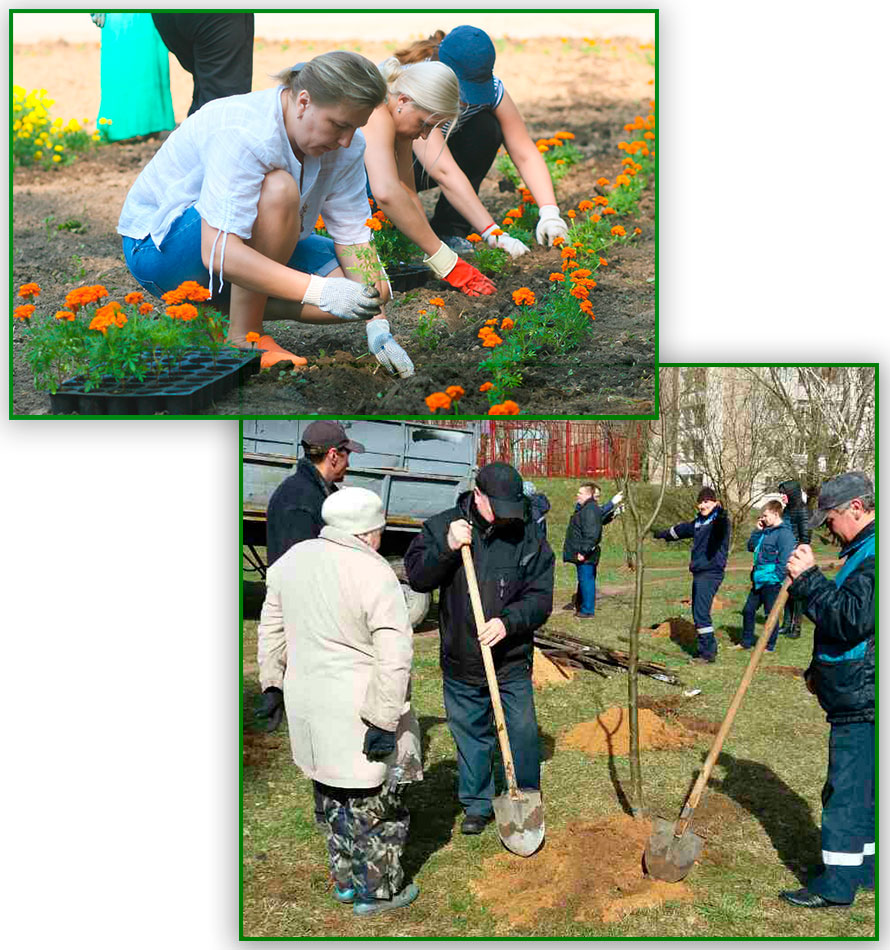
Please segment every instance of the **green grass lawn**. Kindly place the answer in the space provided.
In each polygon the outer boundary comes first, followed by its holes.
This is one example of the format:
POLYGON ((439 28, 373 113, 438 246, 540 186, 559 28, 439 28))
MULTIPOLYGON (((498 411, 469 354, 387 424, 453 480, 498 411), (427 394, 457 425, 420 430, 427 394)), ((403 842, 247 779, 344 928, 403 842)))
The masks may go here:
MULTIPOLYGON (((777 666, 807 667, 812 643, 812 626, 806 619, 800 640, 780 638, 777 653, 765 655, 734 723, 697 814, 723 801, 722 819, 709 820, 703 861, 686 878, 694 900, 636 912, 613 924, 577 923, 578 896, 538 914, 534 924, 511 929, 469 887, 487 873, 486 861, 504 851, 492 827, 478 838, 459 835, 455 749, 445 722, 435 630, 415 636, 414 705, 423 732, 425 779, 405 794, 413 818, 403 865, 422 891, 411 908, 361 922, 331 898, 324 840, 314 826, 311 786, 291 761, 285 723, 272 736, 255 732, 253 709, 258 695, 255 618, 243 623, 243 932, 246 937, 472 939, 498 937, 585 939, 656 938, 715 939, 875 938, 875 894, 861 892, 851 910, 797 911, 777 899, 778 890, 799 887, 797 875, 819 859, 820 794, 826 771, 828 730, 823 714, 800 678, 768 672, 777 666)), ((620 814, 630 778, 627 758, 589 755, 559 747, 560 734, 611 706, 626 703, 628 677, 620 671, 605 679, 585 670, 566 685, 536 692, 543 764, 542 779, 548 837, 565 836, 568 825, 620 814)), ((641 697, 679 699, 683 715, 719 723, 741 678, 750 654, 725 649, 739 636, 751 556, 744 550, 748 525, 719 594, 730 604, 714 614, 720 648, 717 664, 702 668, 687 664, 689 653, 672 640, 642 636, 641 655, 669 665, 699 695, 683 701, 682 689, 641 676, 641 697)), ((555 609, 547 627, 626 650, 633 576, 624 566, 622 529, 617 521, 606 528, 598 578, 609 594, 598 600, 596 620, 580 622, 562 608, 575 588, 575 570, 558 559, 578 482, 564 479, 535 479, 552 502, 547 531, 557 554, 555 609)), ((645 551, 647 570, 642 627, 677 616, 691 620, 690 608, 678 602, 689 595, 688 542, 671 544, 648 540, 645 551)), ((652 812, 674 820, 708 749, 707 736, 690 748, 643 752, 645 802, 652 812)), ((662 527, 695 513, 673 498, 669 513, 655 522, 662 527)), ((584 872, 593 884, 610 855, 592 853, 584 872)), ((817 558, 828 563, 837 550, 816 542, 817 558)), ((606 499, 615 487, 603 484, 606 499)))

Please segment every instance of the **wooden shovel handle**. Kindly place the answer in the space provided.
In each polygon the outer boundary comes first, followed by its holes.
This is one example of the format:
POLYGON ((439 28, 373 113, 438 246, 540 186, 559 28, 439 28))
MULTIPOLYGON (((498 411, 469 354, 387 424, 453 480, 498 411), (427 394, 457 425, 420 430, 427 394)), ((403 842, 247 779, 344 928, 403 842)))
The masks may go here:
POLYGON ((786 577, 765 623, 764 628, 758 640, 741 681, 719 730, 713 741, 709 754, 681 812, 680 817, 675 826, 675 837, 679 837, 683 834, 700 799, 743 698, 756 670, 771 634, 788 599, 788 590, 792 578, 786 577))
MULTIPOLYGON (((491 650, 489 646, 480 643, 487 681, 491 696, 497 734, 505 769, 506 777, 511 797, 515 798, 518 794, 512 753, 510 747, 491 650)), ((481 631, 486 624, 470 547, 465 545, 461 550, 477 631, 481 631)))

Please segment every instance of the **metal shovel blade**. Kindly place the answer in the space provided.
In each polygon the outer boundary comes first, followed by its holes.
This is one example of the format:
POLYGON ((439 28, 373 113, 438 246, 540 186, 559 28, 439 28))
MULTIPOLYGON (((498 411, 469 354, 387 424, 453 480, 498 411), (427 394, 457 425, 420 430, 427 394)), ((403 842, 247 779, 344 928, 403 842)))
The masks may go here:
POLYGON ((701 853, 704 842, 702 838, 687 829, 679 837, 675 835, 676 823, 656 816, 653 820, 653 832, 647 844, 644 855, 646 869, 650 876, 668 882, 678 882, 686 876, 701 853))
POLYGON ((516 789, 513 794, 509 791, 493 799, 493 805, 499 837, 507 849, 518 855, 528 857, 537 851, 544 839, 544 815, 540 789, 516 789))

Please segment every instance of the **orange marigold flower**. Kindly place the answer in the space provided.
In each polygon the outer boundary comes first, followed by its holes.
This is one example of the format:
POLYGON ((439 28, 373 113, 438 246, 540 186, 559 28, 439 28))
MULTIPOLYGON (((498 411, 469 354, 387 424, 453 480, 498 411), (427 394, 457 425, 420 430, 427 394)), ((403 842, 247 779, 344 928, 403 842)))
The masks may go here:
POLYGON ((506 413, 502 404, 495 404, 490 407, 488 414, 491 415, 501 415, 506 413))
POLYGON ((641 229, 638 227, 636 228, 635 228, 633 233, 636 235, 638 235, 642 233, 641 229))
POLYGON ((600 177, 595 183, 601 187, 606 187, 610 185, 610 180, 604 177, 600 177))
POLYGON ((89 329, 98 331, 105 334, 110 322, 108 319, 97 316, 94 317, 89 325, 89 329))
POLYGON ((480 235, 474 232, 466 236, 467 240, 472 243, 476 243, 481 242, 482 239, 480 235))
POLYGON ((25 305, 20 305, 15 308, 13 312, 13 318, 24 321, 25 320, 29 320, 37 308, 29 303, 25 305))
POLYGON ((245 338, 246 342, 253 344, 253 343, 257 343, 260 339, 260 334, 254 331, 252 331, 247 333, 245 338))
POLYGON ((119 312, 114 315, 112 321, 118 328, 122 328, 128 321, 128 319, 123 312, 119 312))
POLYGON ((617 149, 625 151, 629 151, 630 147, 627 142, 620 141, 617 145, 617 149))
POLYGON ((368 218, 365 223, 368 227, 374 231, 379 231, 382 229, 382 225, 380 221, 374 218, 368 218))
POLYGON ((503 227, 507 228, 511 227, 514 223, 513 219, 509 217, 505 217, 502 223, 503 227))
MULTIPOLYGON (((325 228, 325 224, 322 215, 321 217, 320 213, 315 224, 315 230, 321 230, 325 228)), ((370 198, 369 201, 370 204, 370 198)))
POLYGON ((124 302, 128 304, 137 304, 142 302, 144 298, 143 293, 139 292, 132 292, 125 295, 124 302))
POLYGON ((575 135, 572 133, 567 131, 559 131, 554 133, 554 137, 559 139, 570 140, 574 139, 575 135))
POLYGON ((184 281, 179 286, 174 293, 178 293, 180 299, 172 302, 177 303, 184 301, 200 302, 209 299, 211 295, 209 289, 202 286, 195 281, 184 281))
POLYGON ((625 236, 626 232, 623 226, 617 225, 612 227, 610 233, 614 236, 625 236))
POLYGON ((75 315, 72 311, 64 310, 59 310, 54 315, 55 319, 69 322, 75 320, 75 315))
POLYGON ((591 270, 584 268, 580 268, 570 273, 570 279, 574 280, 578 280, 588 277, 592 274, 591 270))
POLYGON ((566 212, 567 217, 573 220, 576 216, 576 212, 572 209, 571 209, 566 212))
POLYGON ((38 284, 33 282, 27 283, 20 286, 18 294, 21 298, 37 297, 40 293, 40 289, 38 284))
POLYGON ((139 314, 145 315, 152 312, 153 308, 152 304, 148 302, 143 302, 139 307, 139 314))
POLYGON ((562 246, 565 242, 564 237, 560 236, 553 239, 553 246, 558 248, 562 246))
POLYGON ((655 135, 652 131, 647 131, 643 133, 643 138, 649 140, 654 140, 656 136, 655 135))
POLYGON ((588 300, 584 300, 579 303, 579 307, 581 311, 587 314, 592 318, 594 318, 594 315, 592 303, 588 300))
POLYGON ((578 210, 582 212, 592 210, 593 206, 594 206, 592 201, 585 199, 580 201, 578 205, 578 210))
POLYGON ((595 213, 590 216, 589 220, 594 223, 598 223, 601 219, 601 215, 595 213))
POLYGON ((557 159, 555 162, 556 165, 562 165, 566 164, 566 160, 562 159, 557 159))
POLYGON ((613 208, 607 207, 602 209, 602 215, 614 215, 618 212, 613 208))
POLYGON ((184 303, 178 306, 167 306, 166 313, 173 319, 180 319, 187 322, 197 318, 197 309, 191 304, 184 303))
POLYGON ((445 392, 451 399, 457 401, 465 394, 465 390, 461 386, 455 385, 446 388, 445 392))
POLYGON ((607 206, 609 202, 609 199, 603 196, 596 196, 593 200, 594 204, 598 206, 607 206))
POLYGON ((616 185, 621 186, 625 186, 630 184, 630 180, 629 176, 623 174, 619 174, 615 180, 616 185))
POLYGON ((599 257, 599 262, 600 266, 604 266, 602 267, 608 266, 608 262, 605 258, 599 257))
POLYGON ((430 305, 440 307, 444 307, 445 303, 444 299, 440 297, 434 297, 429 300, 430 305))
POLYGON ((520 410, 518 404, 510 400, 506 400, 502 405, 504 409, 506 414, 518 414, 520 410))
POLYGON ((522 287, 512 292, 512 298, 515 305, 530 305, 534 304, 536 299, 533 291, 526 287, 522 287))
POLYGON ((448 409, 451 405, 451 398, 444 392, 435 392, 424 398, 430 412, 435 413, 439 408, 448 409))
POLYGON ((549 146, 542 143, 537 145, 538 151, 543 154, 550 150, 549 146))
POLYGON ((587 288, 579 285, 572 288, 570 294, 580 300, 583 299, 587 299, 589 295, 589 292, 587 288))
POLYGON ((563 273, 558 272, 554 272, 549 275, 549 280, 552 282, 563 282, 565 278, 563 273))
POLYGON ((373 213, 372 217, 382 222, 386 222, 387 219, 385 213, 379 209, 373 213))
POLYGON ((515 326, 515 322, 511 317, 507 317, 502 320, 500 327, 501 330, 507 330, 511 329, 515 326))
POLYGON ((65 302, 67 308, 74 310, 87 304, 95 302, 104 297, 108 296, 108 291, 103 285, 92 285, 76 288, 66 295, 65 302))
POLYGON ((501 235, 505 232, 497 227, 490 232, 490 236, 499 236, 501 235))
POLYGON ((95 312, 95 316, 111 321, 114 318, 115 314, 121 310, 121 304, 116 301, 111 301, 107 304, 98 308, 95 312))
POLYGON ((421 309, 418 313, 420 314, 418 315, 427 315, 428 311, 425 309, 421 309))
POLYGON ((521 218, 523 213, 523 209, 521 208, 510 209, 506 214, 513 217, 521 218))
POLYGON ((631 166, 635 164, 633 158, 627 156, 622 160, 622 164, 625 165, 631 166))
POLYGON ((486 392, 494 388, 492 382, 486 380, 479 388, 479 392, 486 392))
POLYGON ((561 255, 562 259, 573 259, 577 256, 577 252, 574 248, 570 247, 562 248, 561 255))
POLYGON ((485 338, 483 342, 483 347, 494 347, 501 344, 504 340, 495 333, 491 331, 485 338))
POLYGON ((497 324, 498 322, 498 318, 492 318, 490 319, 485 321, 485 325, 489 326, 493 326, 497 324))

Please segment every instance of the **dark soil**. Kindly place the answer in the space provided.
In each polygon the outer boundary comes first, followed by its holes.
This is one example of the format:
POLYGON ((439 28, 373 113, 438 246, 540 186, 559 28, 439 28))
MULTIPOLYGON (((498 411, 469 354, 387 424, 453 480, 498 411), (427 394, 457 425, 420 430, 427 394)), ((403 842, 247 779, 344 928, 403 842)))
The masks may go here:
MULTIPOLYGON (((427 415, 424 396, 457 384, 467 391, 460 412, 471 415, 486 415, 489 402, 477 389, 487 378, 477 365, 487 355, 476 335, 484 320, 514 311, 510 292, 525 285, 540 294, 549 288, 548 274, 559 266, 559 252, 536 246, 495 281, 499 290, 494 297, 468 298, 433 277, 427 287, 396 294, 387 311, 396 336, 412 356, 417 371, 413 379, 391 379, 367 353, 363 327, 311 327, 291 322, 267 323, 266 327, 283 346, 308 358, 311 363, 299 373, 264 372, 205 411, 209 414, 427 415), (431 295, 444 298, 446 325, 434 349, 416 335, 418 310, 425 308, 431 295)), ((124 265, 116 223, 127 189, 161 144, 158 138, 103 146, 69 166, 48 170, 16 169, 13 174, 12 287, 35 280, 43 290, 37 303, 41 312, 60 310, 65 294, 75 286, 102 283, 114 298, 138 288, 124 265)), ((629 233, 637 225, 643 232, 636 240, 606 253, 610 265, 597 273, 598 285, 592 297, 596 314, 587 345, 562 358, 543 353, 524 370, 522 386, 511 395, 524 412, 544 415, 647 414, 654 411, 655 321, 655 253, 654 188, 649 187, 637 218, 623 221, 629 233)), ((644 60, 607 59, 566 52, 573 94, 555 83, 560 71, 548 68, 538 88, 511 75, 507 57, 501 70, 510 88, 520 91, 517 100, 535 139, 563 129, 573 132, 586 159, 557 185, 559 204, 564 211, 595 195, 594 182, 601 174, 614 180, 623 156, 616 143, 626 137, 622 125, 648 110, 652 69, 644 60)), ((13 327, 13 411, 17 414, 48 414, 49 395, 36 391, 23 355, 21 326, 13 327)), ((515 194, 499 189, 499 175, 494 169, 482 185, 481 196, 496 218, 516 203, 515 194)), ((545 54, 533 48, 544 40, 527 43, 521 59, 529 64, 545 54)), ((438 192, 421 196, 429 210, 438 192)))

